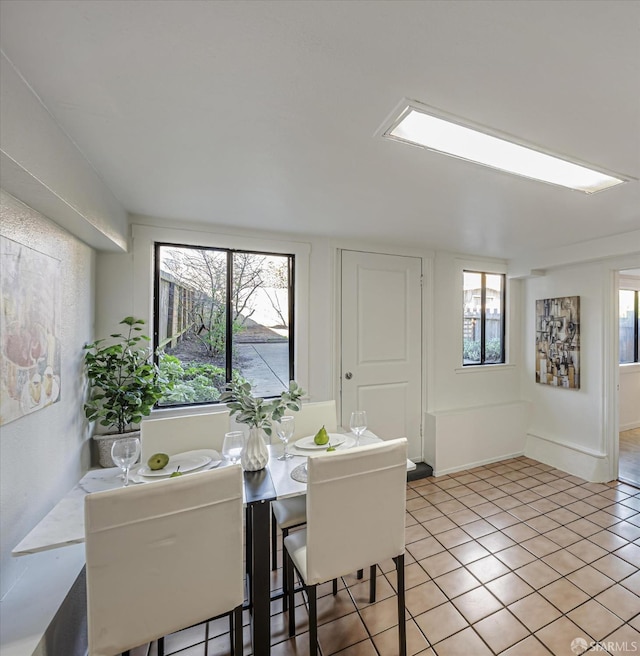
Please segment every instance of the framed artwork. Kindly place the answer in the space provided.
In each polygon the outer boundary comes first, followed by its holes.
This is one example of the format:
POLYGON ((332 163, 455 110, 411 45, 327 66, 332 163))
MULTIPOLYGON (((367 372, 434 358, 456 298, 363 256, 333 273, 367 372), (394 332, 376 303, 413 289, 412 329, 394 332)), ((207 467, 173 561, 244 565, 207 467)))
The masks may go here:
POLYGON ((60 261, 9 239, 0 236, 0 330, 1 340, 0 363, 0 426, 60 401, 61 385, 60 321, 61 301, 60 261))
POLYGON ((580 389, 580 296, 575 296, 536 300, 536 383, 571 389, 580 389))

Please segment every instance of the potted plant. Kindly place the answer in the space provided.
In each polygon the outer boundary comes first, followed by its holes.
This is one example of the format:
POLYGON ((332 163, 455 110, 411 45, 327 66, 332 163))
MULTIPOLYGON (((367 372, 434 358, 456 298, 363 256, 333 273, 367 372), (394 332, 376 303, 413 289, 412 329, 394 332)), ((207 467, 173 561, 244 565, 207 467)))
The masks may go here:
POLYGON ((89 421, 97 420, 101 426, 112 429, 110 433, 93 435, 98 444, 100 465, 104 467, 113 466, 110 453, 113 440, 136 435, 133 426, 149 415, 155 403, 171 388, 171 384, 161 376, 158 368, 152 360, 152 352, 147 344, 151 339, 141 332, 144 321, 130 316, 123 319, 120 324, 128 326, 126 334, 112 334, 109 339, 99 339, 83 347, 85 351, 85 367, 90 386, 90 396, 84 405, 85 415, 89 421))
POLYGON ((242 468, 248 471, 256 471, 264 468, 268 461, 269 454, 262 435, 263 430, 270 437, 272 432, 272 423, 279 421, 287 410, 299 411, 301 406, 300 398, 306 393, 295 381, 290 381, 288 390, 283 391, 280 396, 270 401, 257 397, 252 396, 250 383, 233 381, 227 385, 227 390, 221 396, 220 401, 227 403, 231 416, 237 415, 236 421, 248 425, 250 429, 249 436, 241 455, 242 468))

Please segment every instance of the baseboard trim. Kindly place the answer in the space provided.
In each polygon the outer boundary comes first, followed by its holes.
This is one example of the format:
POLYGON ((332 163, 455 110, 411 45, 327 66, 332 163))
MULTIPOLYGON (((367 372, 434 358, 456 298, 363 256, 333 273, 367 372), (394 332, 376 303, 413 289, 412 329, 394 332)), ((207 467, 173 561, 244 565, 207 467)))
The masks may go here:
POLYGON ((558 469, 579 477, 590 482, 607 482, 612 480, 611 465, 608 454, 574 443, 537 435, 529 433, 526 438, 525 451, 526 456, 558 469))
POLYGON ((635 429, 640 428, 640 422, 633 422, 631 423, 619 426, 619 431, 622 432, 635 429))
POLYGON ((531 439, 536 440, 541 440, 561 448, 569 449, 586 455, 595 458, 602 459, 607 457, 607 453, 593 449, 571 442, 543 436, 531 433, 527 433, 527 440, 531 439))
POLYGON ((472 469, 478 467, 518 457, 523 456, 525 452, 522 451, 513 453, 502 455, 496 457, 473 462, 451 468, 439 470, 434 470, 434 476, 437 477, 472 469))

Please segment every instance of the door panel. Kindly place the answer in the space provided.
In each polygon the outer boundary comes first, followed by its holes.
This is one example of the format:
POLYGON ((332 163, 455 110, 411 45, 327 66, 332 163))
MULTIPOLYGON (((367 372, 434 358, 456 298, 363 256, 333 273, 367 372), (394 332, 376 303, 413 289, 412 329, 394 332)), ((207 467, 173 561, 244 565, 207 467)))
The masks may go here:
POLYGON ((421 324, 422 320, 421 262, 419 258, 346 251, 342 251, 342 302, 341 323, 342 425, 348 427, 351 412, 356 409, 366 410, 370 429, 385 440, 405 436, 409 440, 409 456, 417 460, 422 456, 420 429, 422 410, 421 372, 422 368, 421 324))

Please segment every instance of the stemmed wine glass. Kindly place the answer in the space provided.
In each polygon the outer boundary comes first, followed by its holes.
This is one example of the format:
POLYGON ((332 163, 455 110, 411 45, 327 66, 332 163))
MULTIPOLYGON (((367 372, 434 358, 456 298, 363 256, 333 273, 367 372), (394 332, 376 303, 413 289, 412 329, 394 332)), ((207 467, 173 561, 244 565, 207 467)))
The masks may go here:
POLYGON ((241 431, 232 431, 225 434, 222 450, 224 458, 234 464, 239 461, 244 444, 244 433, 241 431))
POLYGON ((351 431, 355 434, 356 438, 356 445, 359 445, 361 436, 367 428, 367 418, 366 411, 360 410, 356 410, 351 413, 350 421, 350 425, 351 431))
POLYGON ((111 450, 111 456, 114 463, 124 471, 124 486, 128 486, 129 482, 129 472, 130 468, 138 459, 141 447, 139 438, 135 437, 130 437, 117 440, 113 442, 111 450))
POLYGON ((283 416, 279 421, 275 422, 276 433, 284 445, 283 454, 277 458, 280 460, 285 460, 293 457, 293 455, 287 452, 288 441, 293 437, 295 430, 295 420, 293 416, 283 416))

